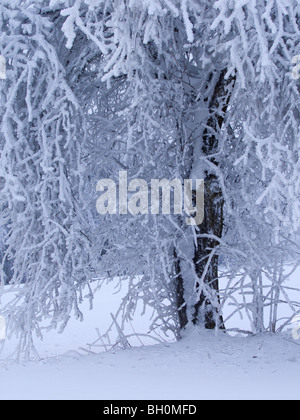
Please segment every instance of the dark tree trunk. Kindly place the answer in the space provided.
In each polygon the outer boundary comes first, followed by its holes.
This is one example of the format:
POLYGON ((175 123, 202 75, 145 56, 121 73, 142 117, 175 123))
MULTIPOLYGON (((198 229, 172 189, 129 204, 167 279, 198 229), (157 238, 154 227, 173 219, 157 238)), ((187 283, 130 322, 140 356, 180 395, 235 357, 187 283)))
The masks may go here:
POLYGON ((180 262, 180 261, 177 255, 176 248, 174 252, 175 264, 175 277, 176 291, 175 289, 176 296, 176 300, 180 330, 182 330, 188 325, 187 306, 185 301, 184 292, 184 283, 181 271, 180 262))
MULTIPOLYGON (((223 320, 219 313, 219 257, 215 252, 219 242, 214 239, 208 238, 204 238, 200 235, 211 235, 218 238, 222 238, 224 223, 224 201, 222 191, 218 178, 212 169, 205 172, 205 216, 204 221, 200 228, 200 234, 197 241, 197 246, 194 259, 195 268, 198 278, 204 281, 198 283, 196 292, 199 296, 199 300, 195 306, 194 325, 204 321, 206 329, 225 328, 223 320)), ((203 134, 203 154, 208 157, 208 161, 213 165, 218 166, 216 155, 219 151, 219 135, 224 123, 235 83, 235 77, 225 79, 227 70, 223 70, 215 87, 214 93, 210 103, 210 112, 211 116, 207 123, 207 127, 203 134)))
MULTIPOLYGON (((206 271, 203 281, 206 291, 198 282, 196 293, 200 296, 199 300, 195 306, 195 310, 193 322, 196 324, 200 321, 205 321, 205 328, 210 329, 215 329, 217 325, 217 319, 219 328, 224 328, 224 323, 222 317, 218 315, 219 293, 219 256, 213 253, 219 244, 216 240, 207 238, 199 238, 197 242, 197 247, 194 259, 195 268, 198 278, 201 279, 206 271)), ((217 178, 213 175, 206 176, 205 197, 205 218, 200 232, 213 235, 221 239, 223 231, 223 209, 224 203, 221 190, 218 184, 217 178)))

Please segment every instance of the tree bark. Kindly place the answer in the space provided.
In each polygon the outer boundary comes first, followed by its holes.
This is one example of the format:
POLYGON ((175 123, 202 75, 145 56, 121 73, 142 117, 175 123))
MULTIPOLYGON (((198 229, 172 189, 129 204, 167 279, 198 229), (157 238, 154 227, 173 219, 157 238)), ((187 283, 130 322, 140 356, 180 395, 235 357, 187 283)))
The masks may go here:
MULTIPOLYGON (((196 292, 198 296, 198 301, 195 306, 195 310, 193 323, 197 324, 204 321, 206 329, 211 329, 219 328, 225 329, 223 318, 219 313, 220 296, 219 295, 219 257, 216 252, 219 243, 216 239, 206 238, 200 235, 210 235, 218 238, 222 238, 224 223, 224 199, 219 181, 217 176, 213 170, 205 170, 205 216, 204 221, 200 228, 201 232, 197 241, 197 247, 195 251, 194 263, 197 276, 201 280, 196 286, 196 292)), ((225 68, 221 73, 209 105, 210 117, 203 135, 203 153, 207 158, 209 163, 217 167, 219 165, 216 155, 219 151, 219 138, 226 116, 235 83, 235 77, 225 78, 227 71, 225 68)))
POLYGON ((184 293, 184 282, 183 277, 181 271, 180 261, 177 255, 176 249, 174 250, 175 266, 175 277, 176 291, 175 289, 176 297, 176 302, 177 306, 178 316, 180 331, 184 329, 187 325, 188 324, 187 307, 185 300, 184 293))

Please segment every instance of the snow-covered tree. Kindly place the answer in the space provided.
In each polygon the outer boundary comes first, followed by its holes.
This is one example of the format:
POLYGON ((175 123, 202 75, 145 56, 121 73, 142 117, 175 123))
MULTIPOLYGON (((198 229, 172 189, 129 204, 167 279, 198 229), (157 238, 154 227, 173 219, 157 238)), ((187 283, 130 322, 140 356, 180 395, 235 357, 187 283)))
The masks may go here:
MULTIPOLYGON (((125 306, 131 311, 140 297, 155 308, 158 314, 157 324, 166 323, 176 318, 170 308, 178 308, 180 323, 175 325, 175 330, 190 321, 198 322, 201 311, 210 329, 223 320, 219 316, 219 254, 227 258, 232 278, 241 273, 240 292, 253 295, 253 302, 244 301, 243 307, 249 313, 254 332, 263 330, 263 308, 274 304, 274 292, 277 297, 283 292, 280 262, 293 254, 293 236, 299 225, 299 185, 297 181, 299 170, 298 146, 299 132, 299 87, 292 76, 291 64, 299 46, 299 4, 295 1, 226 1, 206 2, 176 1, 126 2, 116 0, 109 2, 77 2, 62 13, 68 18, 63 28, 70 48, 78 30, 82 31, 98 46, 104 57, 102 80, 110 85, 115 78, 126 77, 128 106, 124 113, 128 128, 121 131, 120 142, 116 142, 119 162, 135 177, 204 177, 206 181, 206 219, 200 231, 186 230, 181 220, 167 222, 159 219, 123 224, 134 231, 133 249, 148 250, 140 254, 149 256, 143 263, 139 260, 125 306), (262 284, 263 271, 272 281, 266 294, 262 284), (136 283, 136 275, 144 265, 146 274, 136 283), (164 307, 167 298, 174 304, 164 307), (89 7, 83 13, 83 3, 89 7), (244 286, 248 276, 252 280, 244 286)), ((121 246, 121 237, 116 233, 117 255, 137 261, 128 250, 128 230, 124 235, 125 244, 121 246)), ((235 299, 236 287, 230 287, 230 282, 224 286, 227 299, 235 299)), ((270 314, 271 328, 276 329, 276 315, 270 314)), ((296 308, 289 303, 293 313, 296 308)))
POLYGON ((14 325, 28 337, 33 330, 38 331, 41 320, 50 316, 52 325, 67 321, 74 306, 79 316, 78 297, 92 270, 111 279, 127 280, 128 292, 118 313, 124 322, 132 317, 140 302, 153 308, 153 330, 159 327, 178 336, 189 323, 204 323, 207 328, 224 328, 223 307, 233 303, 232 315, 238 312, 249 315, 252 331, 278 330, 278 305, 283 300, 289 305, 292 317, 298 310, 298 304, 290 300, 284 282, 288 276, 284 265, 295 260, 297 247, 295 233, 299 228, 299 83, 293 76, 293 59, 299 52, 299 5, 297 0, 114 0, 14 1, 1 5, 1 52, 7 59, 7 80, 2 82, 1 175, 5 181, 1 197, 3 227, 7 230, 7 257, 14 260, 13 283, 20 284, 18 299, 9 309, 14 325), (152 179, 205 179, 205 219, 201 227, 187 226, 183 216, 125 215, 100 217, 96 212, 96 183, 101 178, 118 179, 119 171, 128 171, 128 181, 139 178, 150 183, 152 179), (269 325, 265 323, 266 310, 269 316, 269 325))
MULTIPOLYGON (((81 107, 68 81, 66 72, 67 48, 59 48, 59 38, 55 36, 59 28, 60 14, 49 8, 49 2, 13 1, 2 3, 0 12, 1 26, 1 51, 7 62, 7 79, 1 82, 1 165, 0 169, 1 183, 1 223, 6 229, 6 249, 3 263, 13 259, 13 275, 9 282, 17 292, 14 300, 4 310, 11 330, 20 334, 20 350, 30 350, 33 331, 40 335, 41 320, 49 319, 49 326, 65 325, 74 309, 77 317, 82 317, 77 304, 82 297, 82 288, 86 283, 90 265, 90 241, 85 233, 86 225, 82 210, 81 197, 84 167, 81 160, 84 136, 81 107)), ((2 294, 6 290, 2 281, 2 294)))

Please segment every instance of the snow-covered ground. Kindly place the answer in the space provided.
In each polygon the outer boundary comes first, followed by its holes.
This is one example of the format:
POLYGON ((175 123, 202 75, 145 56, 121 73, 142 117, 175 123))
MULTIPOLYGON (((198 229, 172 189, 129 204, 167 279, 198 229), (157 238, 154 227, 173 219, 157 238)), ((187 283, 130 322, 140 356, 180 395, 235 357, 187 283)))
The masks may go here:
MULTIPOLYGON (((96 295, 95 310, 91 312, 86 311, 84 322, 71 321, 63 335, 52 332, 46 335, 43 343, 36 343, 42 361, 17 364, 3 358, 8 356, 13 347, 13 341, 7 341, 5 351, 1 356, 0 367, 0 399, 79 399, 124 400, 144 399, 148 400, 167 399, 177 400, 202 399, 300 399, 300 342, 293 339, 291 330, 276 336, 237 337, 191 328, 181 342, 177 343, 171 339, 161 344, 156 344, 154 340, 142 337, 143 347, 137 338, 129 340, 133 348, 124 351, 113 347, 108 353, 100 348, 91 348, 99 354, 88 354, 89 344, 97 339, 96 327, 103 333, 111 321, 110 315, 118 305, 120 295, 115 295, 112 286, 108 286, 103 292, 96 295)), ((128 326, 127 334, 148 332, 150 313, 145 317, 137 316, 132 326, 128 326)))
POLYGON ((96 399, 100 400, 169 399, 175 400, 202 399, 300 399, 300 346, 295 342, 291 342, 289 336, 271 336, 244 338, 233 338, 221 333, 217 338, 213 333, 195 331, 190 333, 182 342, 110 352, 97 355, 83 355, 73 352, 38 362, 15 365, 2 364, 0 374, 0 399, 96 399))

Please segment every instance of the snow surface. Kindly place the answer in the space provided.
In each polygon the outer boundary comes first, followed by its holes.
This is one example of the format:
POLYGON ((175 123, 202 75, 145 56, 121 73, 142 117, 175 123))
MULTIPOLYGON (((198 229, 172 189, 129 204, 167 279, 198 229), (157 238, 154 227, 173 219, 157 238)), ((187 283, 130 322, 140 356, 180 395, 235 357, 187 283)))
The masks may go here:
POLYGON ((224 334, 217 336, 210 332, 194 330, 185 339, 178 343, 136 348, 124 351, 120 351, 84 356, 74 352, 36 362, 17 365, 11 364, 1 364, 0 394, 2 400, 18 399, 73 400, 124 400, 141 399, 145 400, 170 399, 174 400, 203 399, 298 399, 300 394, 300 348, 297 343, 291 341, 289 336, 271 336, 244 338, 230 337, 224 334))
MULTIPOLYGON (((62 336, 53 331, 46 335, 44 341, 37 346, 42 361, 17 364, 4 358, 8 355, 14 344, 13 340, 7 341, 5 351, 0 362, 0 400, 7 400, 134 400, 155 400, 250 399, 298 399, 300 395, 300 341, 293 340, 291 331, 287 331, 283 334, 251 337, 232 337, 224 333, 217 333, 193 328, 187 332, 183 340, 178 343, 172 341, 157 345, 150 339, 140 338, 146 346, 142 346, 138 339, 129 340, 132 346, 140 346, 125 350, 112 349, 106 353, 100 348, 92 348, 99 354, 89 354, 84 351, 89 349, 86 343, 92 343, 97 339, 96 328, 103 327, 102 334, 111 321, 110 314, 117 306, 121 295, 115 295, 113 285, 107 286, 106 291, 96 295, 95 310, 86 314, 84 323, 72 321, 62 336)), ((150 316, 149 312, 146 317, 137 317, 125 333, 147 333, 150 316)))

